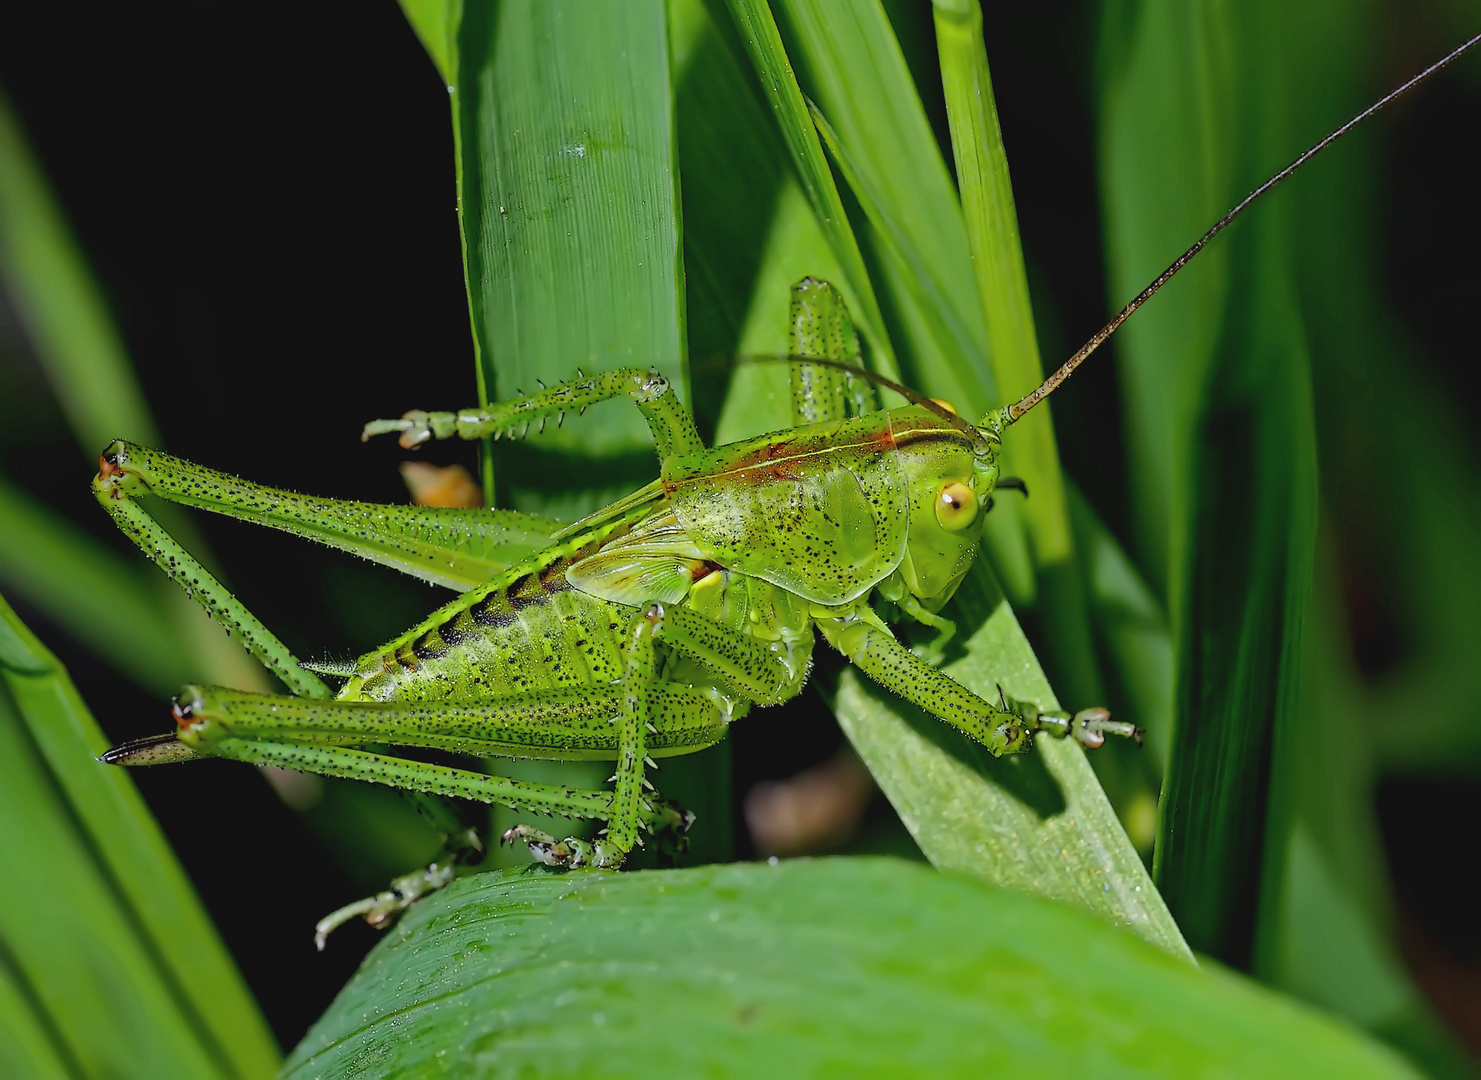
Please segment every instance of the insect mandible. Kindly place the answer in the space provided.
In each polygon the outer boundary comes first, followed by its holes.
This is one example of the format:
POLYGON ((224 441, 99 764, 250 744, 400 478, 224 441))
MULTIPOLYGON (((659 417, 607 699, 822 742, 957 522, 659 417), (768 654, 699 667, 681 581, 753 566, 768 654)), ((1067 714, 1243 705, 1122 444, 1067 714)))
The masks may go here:
MULTIPOLYGON (((629 397, 649 424, 660 463, 660 479, 568 527, 514 512, 379 506, 305 497, 255 485, 128 442, 116 441, 101 454, 96 497, 127 535, 289 687, 285 696, 188 685, 175 700, 176 731, 116 748, 104 760, 129 766, 214 756, 607 823, 595 840, 553 837, 521 825, 505 834, 551 865, 618 868, 647 832, 684 832, 692 818, 654 792, 645 775, 656 759, 713 746, 751 706, 777 704, 798 695, 807 679, 816 632, 880 686, 931 713, 997 755, 1023 751, 1039 731, 1098 747, 1107 734, 1136 737, 1136 727, 1094 707, 1072 715, 1005 698, 989 701, 968 691, 899 642, 871 605, 878 596, 946 638, 954 628, 938 614, 964 577, 1000 478, 997 452, 1005 430, 1057 388, 1110 334, 1254 201, 1358 123, 1477 42, 1472 40, 1329 135, 1240 202, 1037 389, 974 424, 895 386, 914 404, 871 413, 848 312, 827 283, 805 280, 794 294, 792 354, 804 358, 792 370, 794 428, 733 444, 707 449, 672 387, 654 371, 625 369, 576 378, 520 398, 455 413, 415 412, 367 425, 365 435, 398 432, 408 448, 432 438, 493 438, 615 398, 629 397), (131 496, 144 493, 289 531, 464 591, 420 623, 342 670, 306 666, 157 524, 131 496), (513 780, 384 753, 385 745, 485 756, 616 760, 612 790, 580 790, 513 780), (334 691, 318 676, 327 672, 346 680, 334 691)), ((345 912, 381 920, 449 876, 445 866, 345 912)))

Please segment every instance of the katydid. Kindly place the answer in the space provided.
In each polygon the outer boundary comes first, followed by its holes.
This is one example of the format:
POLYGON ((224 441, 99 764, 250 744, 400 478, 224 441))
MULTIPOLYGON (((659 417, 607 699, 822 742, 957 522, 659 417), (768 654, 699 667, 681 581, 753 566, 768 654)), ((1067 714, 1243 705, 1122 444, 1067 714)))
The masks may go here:
MULTIPOLYGON (((1137 727, 1094 707, 1071 715, 1007 698, 988 701, 965 689, 899 642, 871 604, 877 596, 947 639, 955 628, 940 613, 966 574, 1000 477, 997 455, 1005 430, 1058 386, 1113 331, 1251 203, 1352 127, 1480 40, 1475 38, 1319 142, 1235 207, 1035 391, 974 424, 891 383, 911 404, 869 412, 876 378, 858 368, 858 341, 842 300, 829 284, 807 279, 794 288, 791 343, 794 428, 708 449, 670 384, 653 370, 625 369, 576 378, 516 399, 454 413, 414 412, 366 425, 365 435, 397 433, 408 449, 432 438, 499 438, 624 395, 636 405, 654 436, 660 478, 572 526, 514 512, 378 506, 304 497, 263 487, 119 440, 103 451, 94 489, 101 504, 136 543, 288 687, 286 696, 187 685, 175 701, 176 732, 118 747, 105 761, 133 765, 215 756, 607 823, 594 840, 553 837, 521 825, 505 834, 548 865, 618 868, 646 833, 683 832, 692 818, 654 792, 646 776, 655 759, 713 746, 751 706, 781 703, 800 693, 808 676, 816 632, 883 688, 918 705, 997 755, 1026 751, 1036 731, 1098 747, 1108 735, 1138 737, 1137 727), (133 495, 147 494, 288 531, 458 590, 461 595, 397 638, 341 670, 306 667, 144 512, 133 495), (483 756, 616 760, 612 790, 582 790, 517 781, 388 754, 388 745, 483 756), (333 692, 319 673, 345 678, 333 692)), ((360 913, 377 922, 449 877, 445 865, 398 881, 396 889, 330 918, 360 913)))

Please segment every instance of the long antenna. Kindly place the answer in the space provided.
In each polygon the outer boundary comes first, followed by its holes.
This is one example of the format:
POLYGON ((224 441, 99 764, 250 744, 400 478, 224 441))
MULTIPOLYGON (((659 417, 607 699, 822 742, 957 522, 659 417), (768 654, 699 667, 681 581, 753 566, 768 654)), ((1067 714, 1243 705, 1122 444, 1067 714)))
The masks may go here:
POLYGON ((969 437, 974 444, 985 450, 985 438, 982 432, 972 424, 938 401, 865 368, 847 362, 795 354, 758 354, 738 357, 749 362, 779 362, 811 365, 832 368, 888 389, 906 400, 931 412, 948 424, 957 428, 969 437))
POLYGON ((1215 236, 1222 231, 1258 199, 1302 167, 1305 163, 1397 98, 1445 67, 1481 41, 1481 33, 1472 38, 1358 114, 1297 157, 1293 162, 1252 191, 1171 264, 1062 366, 1033 391, 1004 410, 1003 419, 1008 424, 1015 422, 1052 392, 1129 317, 1175 275, 1215 236))

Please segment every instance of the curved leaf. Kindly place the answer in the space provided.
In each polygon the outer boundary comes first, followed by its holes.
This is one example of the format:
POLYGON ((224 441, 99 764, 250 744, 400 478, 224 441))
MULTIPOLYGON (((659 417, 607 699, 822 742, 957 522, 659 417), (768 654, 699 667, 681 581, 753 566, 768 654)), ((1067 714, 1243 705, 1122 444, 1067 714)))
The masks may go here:
POLYGON ((603 872, 492 874, 465 879, 417 907, 379 947, 289 1059, 285 1078, 443 1074, 456 1076, 1065 1075, 1406 1075, 1405 1066, 1376 1044, 1222 971, 1193 969, 1078 912, 901 861, 870 858, 795 861, 615 875, 603 872))
MULTIPOLYGON (((928 858, 939 868, 972 874, 996 885, 1076 904, 1187 960, 1193 957, 1117 818, 1078 744, 1039 735, 1033 753, 996 759, 938 721, 875 689, 850 670, 840 680, 835 708, 841 725, 928 858)), ((980 695, 994 699, 1000 691, 1050 710, 1059 706, 1015 617, 983 562, 977 562, 946 612, 967 636, 964 655, 943 667, 953 678, 980 695)))
POLYGON ((878 0, 842 5, 805 0, 779 0, 775 7, 799 81, 832 126, 857 175, 849 183, 873 202, 865 244, 883 242, 873 265, 888 303, 896 307, 903 332, 898 343, 905 377, 948 398, 965 413, 980 417, 997 398, 989 370, 981 360, 989 346, 972 280, 971 258, 956 193, 888 18, 878 0))
POLYGON ((82 451, 90 460, 110 439, 124 437, 156 446, 162 441, 101 293, 36 160, 8 100, 0 94, 0 278, 26 332, 42 360, 82 451))

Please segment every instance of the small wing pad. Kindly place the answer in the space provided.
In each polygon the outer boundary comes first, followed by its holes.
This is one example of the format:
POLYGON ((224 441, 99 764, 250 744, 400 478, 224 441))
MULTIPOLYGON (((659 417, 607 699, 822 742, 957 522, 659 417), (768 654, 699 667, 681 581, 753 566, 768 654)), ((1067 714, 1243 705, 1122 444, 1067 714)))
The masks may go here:
POLYGON ((567 582, 578 591, 617 603, 634 606, 652 602, 675 604, 686 597, 694 580, 708 572, 709 568, 701 551, 687 536, 672 514, 666 514, 639 529, 606 545, 601 551, 574 564, 566 570, 567 582))

